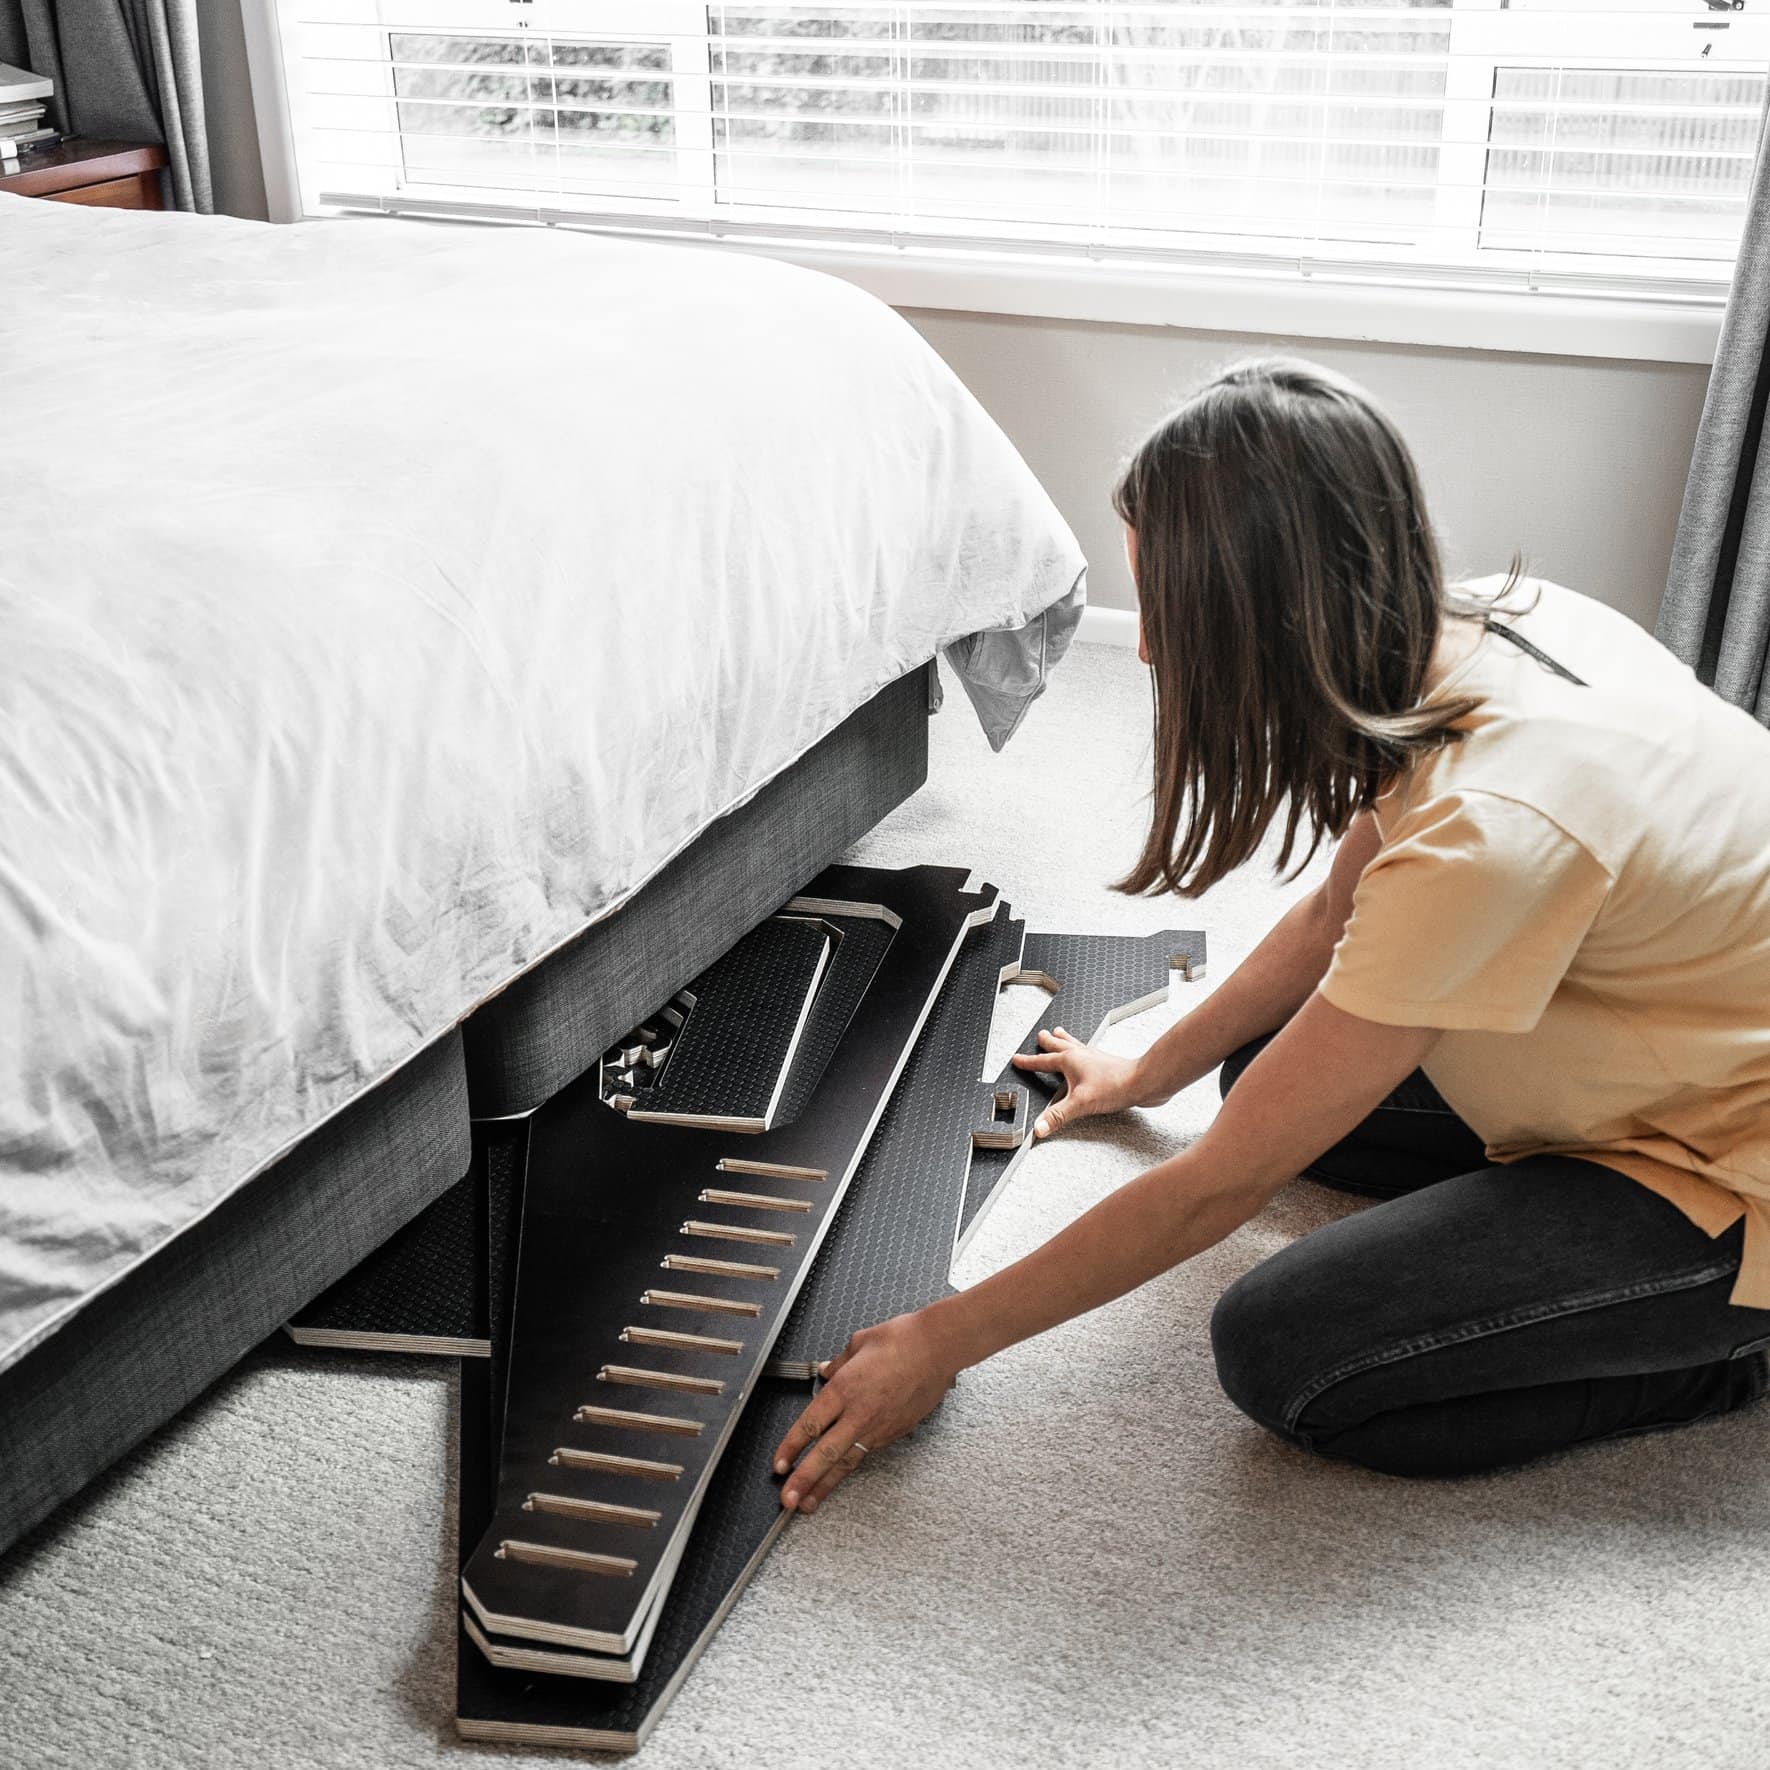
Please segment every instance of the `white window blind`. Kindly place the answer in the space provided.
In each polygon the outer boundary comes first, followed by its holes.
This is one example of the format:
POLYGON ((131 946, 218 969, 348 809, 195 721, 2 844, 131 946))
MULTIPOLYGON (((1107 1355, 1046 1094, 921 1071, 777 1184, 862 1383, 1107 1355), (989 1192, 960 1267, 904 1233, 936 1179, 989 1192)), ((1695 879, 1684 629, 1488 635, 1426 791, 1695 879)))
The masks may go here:
POLYGON ((1690 294, 1722 288, 1734 258, 1759 135, 1770 41, 1763 22, 1725 0, 1356 0, 1080 0, 976 4, 689 5, 684 0, 260 0, 273 9, 301 207, 310 214, 354 210, 485 216, 647 231, 853 241, 1092 259, 1282 265, 1448 281, 1690 294))

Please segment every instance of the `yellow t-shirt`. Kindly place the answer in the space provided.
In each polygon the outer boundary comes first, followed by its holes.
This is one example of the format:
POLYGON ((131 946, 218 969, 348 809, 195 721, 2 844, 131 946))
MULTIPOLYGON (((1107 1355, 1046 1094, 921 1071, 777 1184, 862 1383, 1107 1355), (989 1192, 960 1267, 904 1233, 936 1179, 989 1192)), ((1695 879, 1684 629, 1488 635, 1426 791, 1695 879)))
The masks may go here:
POLYGON ((1690 670, 1623 615, 1563 587, 1531 581, 1498 616, 1589 685, 1576 687, 1504 639, 1488 634, 1438 691, 1479 694, 1483 704, 1461 723, 1467 735, 1404 775, 1373 809, 1383 842, 1364 872, 1320 992, 1344 1012, 1382 1023, 1446 1029, 1425 1066, 1431 1081, 1501 1163, 1552 1151, 1600 1161, 1660 1193, 1713 1236, 1746 1214, 1745 1256, 1732 1301, 1770 1309, 1770 731, 1699 685, 1690 670))

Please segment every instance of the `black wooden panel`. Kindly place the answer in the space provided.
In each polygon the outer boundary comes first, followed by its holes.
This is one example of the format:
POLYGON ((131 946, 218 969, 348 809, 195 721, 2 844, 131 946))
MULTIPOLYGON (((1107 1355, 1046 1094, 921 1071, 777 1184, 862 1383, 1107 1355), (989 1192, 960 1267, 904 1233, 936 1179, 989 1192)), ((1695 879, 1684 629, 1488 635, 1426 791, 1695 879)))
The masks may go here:
MULTIPOLYGON (((1036 1051, 1039 1032, 1061 1026, 1090 1043, 1114 1022, 1166 998, 1173 971, 1189 979, 1203 977, 1207 941, 1202 931, 1165 930, 1145 937, 1028 933, 1021 961, 1022 976, 1043 977, 1058 986, 1051 1001, 1019 1047, 1020 1052, 1036 1051)), ((1031 1144, 1030 1123, 1060 1088, 1059 1079, 1049 1073, 1020 1071, 1009 1061, 995 1082, 979 1087, 972 1122, 980 1126, 990 1121, 995 1091, 1034 1089, 1023 1142, 1012 1148, 977 1148, 972 1155, 958 1237, 961 1250, 1024 1152, 1031 1144)))
MULTIPOLYGON (((860 1006, 893 938, 893 925, 883 917, 827 915, 823 918, 841 938, 820 986, 798 1045, 774 1123, 789 1124, 804 1111, 843 1035, 860 1006)), ((787 913, 794 913, 794 904, 787 905, 787 913)))
POLYGON ((818 898, 883 905, 898 926, 873 982, 800 1119, 757 1136, 635 1121, 602 1103, 594 1075, 565 1091, 533 1118, 497 1514, 466 1568, 463 1592, 487 1632, 630 1655, 660 1594, 718 1459, 968 926, 991 915, 995 893, 965 893, 960 869, 831 869, 815 886, 818 898), (560 1448, 621 1453, 680 1465, 681 1477, 636 1496, 637 1480, 553 1461, 560 1448), (582 1514, 582 1504, 641 1508, 654 1516, 640 1523, 582 1514), (738 1344, 655 1343, 659 1331, 738 1344), (684 1295, 707 1303, 687 1308, 665 1300, 684 1295))
POLYGON ((476 1148, 474 1163, 463 1178, 288 1323, 286 1331, 298 1343, 312 1347, 483 1357, 487 1350, 487 1309, 486 1174, 481 1150, 476 1148))
MULTIPOLYGON (((780 1508, 778 1482, 770 1472, 770 1454, 806 1404, 804 1388, 764 1379, 752 1395, 709 1487, 687 1542, 679 1572, 664 1600, 643 1666, 631 1683, 494 1666, 468 1634, 465 1614, 457 1636, 457 1725, 464 1737, 620 1751, 638 1750, 790 1516, 780 1508)), ((459 1541, 468 1546, 478 1541, 492 1513, 492 1489, 486 1445, 488 1402, 485 1366, 463 1364, 460 1420, 459 1541)), ((562 1649, 542 1649, 543 1658, 568 1657, 562 1649)))
POLYGON ((816 1363, 841 1351, 852 1332, 945 1295, 966 1183, 982 1068, 1000 984, 1019 965, 1024 925, 1001 904, 991 922, 968 937, 868 1149, 818 1261, 787 1320, 769 1364, 770 1374, 807 1379, 816 1363))
POLYGON ((466 1175, 287 1324, 289 1335, 303 1346, 483 1357, 488 1349, 488 1314, 495 1290, 505 1282, 515 1211, 514 1197, 528 1130, 524 1121, 491 1121, 474 1125, 472 1163, 466 1175))
POLYGON ((696 979, 684 993, 693 1002, 657 1081, 635 1100, 630 1115, 636 1122, 721 1124, 726 1129, 764 1131, 773 1121, 795 1052, 837 937, 830 927, 812 918, 782 915, 761 922, 696 979))

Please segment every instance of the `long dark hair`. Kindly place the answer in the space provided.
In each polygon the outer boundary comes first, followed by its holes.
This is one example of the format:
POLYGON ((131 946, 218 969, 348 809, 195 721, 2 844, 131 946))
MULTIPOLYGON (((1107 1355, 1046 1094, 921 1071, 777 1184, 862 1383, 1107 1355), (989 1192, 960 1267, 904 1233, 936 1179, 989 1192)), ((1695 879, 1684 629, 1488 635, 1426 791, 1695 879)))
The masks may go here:
POLYGON ((1353 383, 1305 361, 1271 357, 1234 366, 1185 401, 1138 449, 1114 490, 1113 505, 1133 534, 1140 612, 1153 685, 1155 776, 1152 825, 1142 852, 1117 889, 1196 896, 1253 856, 1273 821, 1284 816, 1278 868, 1304 864, 1326 836, 1338 836, 1398 772, 1459 735, 1452 729, 1478 702, 1455 698, 1419 703, 1444 616, 1470 611, 1448 594, 1413 460, 1392 421, 1353 383))

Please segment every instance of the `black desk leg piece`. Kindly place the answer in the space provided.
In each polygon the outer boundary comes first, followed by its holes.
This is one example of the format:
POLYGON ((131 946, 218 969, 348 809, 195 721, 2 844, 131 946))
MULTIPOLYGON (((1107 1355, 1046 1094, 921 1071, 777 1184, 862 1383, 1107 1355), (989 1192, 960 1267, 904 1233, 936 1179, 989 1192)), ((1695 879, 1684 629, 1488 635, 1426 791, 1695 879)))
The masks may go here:
MULTIPOLYGON (((1174 972, 1191 982, 1203 977, 1207 943, 1202 931, 1167 930, 1146 937, 1029 933, 1025 939, 1019 977, 1052 989, 1052 999, 1019 1048, 1023 1052, 1036 1051, 1039 1032, 1062 1026, 1084 1041, 1094 1042, 1112 1023, 1165 1001, 1174 972)), ((983 1131, 972 1156, 955 1252, 961 1253, 1032 1141, 1031 1124, 1056 1092, 1057 1080, 1048 1073, 1019 1071, 1010 1062, 993 1082, 979 1087, 973 1123, 983 1131), (1007 1122, 999 1116, 1004 1095, 1013 1102, 1007 1122)))
POLYGON ((971 1155, 972 1124, 993 1015, 1002 981, 1019 970, 1024 926, 1001 904, 991 922, 969 935, 876 1130, 817 1263, 787 1319, 768 1366, 771 1374, 806 1381, 819 1362, 841 1351, 854 1331, 931 1302, 946 1292, 971 1155))

